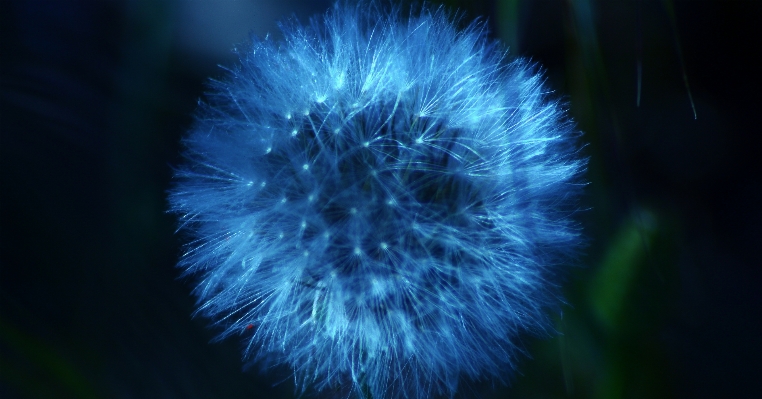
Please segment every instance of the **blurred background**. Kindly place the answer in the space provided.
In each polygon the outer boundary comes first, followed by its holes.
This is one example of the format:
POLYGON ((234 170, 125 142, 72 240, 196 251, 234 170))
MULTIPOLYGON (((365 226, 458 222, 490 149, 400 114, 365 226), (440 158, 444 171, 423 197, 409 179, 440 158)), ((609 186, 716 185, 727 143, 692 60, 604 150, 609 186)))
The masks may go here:
MULTIPOLYGON (((219 65, 233 65, 232 46, 245 42, 250 35, 279 37, 277 21, 293 17, 303 22, 330 7, 329 0, 124 0, 82 1, 0 0, 0 398, 291 398, 296 395, 287 370, 244 369, 237 341, 211 343, 216 332, 202 318, 193 318, 192 281, 180 279, 175 264, 181 252, 172 215, 165 214, 172 167, 180 162, 180 138, 190 125, 207 78, 225 76, 219 65)), ((759 73, 761 2, 755 1, 452 0, 445 4, 464 13, 464 22, 482 16, 493 36, 510 47, 512 55, 530 58, 543 66, 549 87, 566 103, 585 139, 589 183, 579 216, 590 242, 578 265, 569 268, 562 285, 567 304, 555 319, 558 334, 551 337, 524 337, 525 352, 507 383, 464 382, 461 393, 482 398, 637 398, 758 397, 761 390, 760 344, 762 223, 759 158, 761 92, 759 73)))

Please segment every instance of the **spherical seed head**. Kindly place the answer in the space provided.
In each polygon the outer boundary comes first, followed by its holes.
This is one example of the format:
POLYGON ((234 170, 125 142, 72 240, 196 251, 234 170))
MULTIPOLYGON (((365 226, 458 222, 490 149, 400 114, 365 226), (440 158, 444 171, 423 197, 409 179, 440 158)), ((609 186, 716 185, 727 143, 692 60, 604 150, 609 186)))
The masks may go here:
POLYGON ((179 266, 200 279, 197 291, 201 312, 225 328, 222 337, 242 334, 246 342, 245 357, 292 365, 300 387, 333 388, 345 385, 373 398, 412 397, 455 393, 459 379, 497 376, 513 364, 519 332, 543 330, 547 324, 546 310, 559 302, 553 291, 558 264, 579 245, 578 229, 570 219, 585 162, 576 155, 575 132, 557 103, 548 99, 539 74, 525 60, 508 60, 498 46, 487 39, 480 23, 459 31, 444 11, 425 8, 405 19, 368 4, 354 7, 339 5, 307 26, 285 26, 283 41, 257 40, 239 54, 240 62, 225 79, 211 82, 211 90, 185 140, 187 161, 176 171, 176 183, 170 194, 171 211, 180 216, 181 228, 192 236, 179 266))

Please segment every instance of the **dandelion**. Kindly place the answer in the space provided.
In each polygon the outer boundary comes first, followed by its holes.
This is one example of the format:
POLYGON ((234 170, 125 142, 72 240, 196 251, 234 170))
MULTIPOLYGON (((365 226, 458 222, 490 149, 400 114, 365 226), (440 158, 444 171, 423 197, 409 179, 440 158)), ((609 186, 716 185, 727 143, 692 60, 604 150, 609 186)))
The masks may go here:
POLYGON ((223 79, 210 82, 211 90, 199 108, 196 123, 184 140, 186 161, 177 171, 170 197, 171 211, 179 216, 182 230, 191 238, 178 266, 198 279, 199 311, 224 330, 220 337, 243 336, 245 358, 268 364, 290 364, 298 388, 335 389, 348 386, 360 396, 381 398, 453 395, 461 379, 498 378, 513 367, 521 332, 543 332, 549 327, 547 313, 560 302, 554 290, 558 268, 579 245, 579 230, 571 219, 585 161, 577 155, 576 132, 559 104, 548 97, 541 74, 525 60, 509 60, 499 46, 486 38, 483 24, 475 23, 460 31, 445 10, 423 7, 406 18, 371 3, 358 6, 338 5, 306 27, 295 24, 283 28, 284 40, 260 39, 238 53, 240 61, 223 79))

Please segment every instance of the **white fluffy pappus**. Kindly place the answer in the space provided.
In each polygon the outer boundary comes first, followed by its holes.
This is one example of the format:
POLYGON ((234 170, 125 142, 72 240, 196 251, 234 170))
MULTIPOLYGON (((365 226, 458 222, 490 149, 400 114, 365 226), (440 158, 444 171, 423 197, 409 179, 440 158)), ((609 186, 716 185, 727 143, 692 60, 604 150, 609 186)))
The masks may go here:
POLYGON ((220 337, 243 336, 246 358, 292 366, 298 388, 312 386, 319 390, 351 387, 359 396, 378 398, 454 395, 460 379, 496 378, 514 366, 520 332, 540 332, 548 328, 547 312, 560 304, 555 291, 558 269, 579 246, 579 229, 572 219, 586 161, 578 156, 577 133, 557 102, 549 98, 540 73, 524 60, 508 60, 499 45, 488 40, 479 22, 459 31, 446 11, 424 7, 404 18, 400 12, 384 12, 375 2, 354 6, 339 4, 306 27, 295 23, 283 28, 284 40, 257 40, 238 52, 240 61, 224 79, 214 81, 185 140, 186 160, 177 170, 169 198, 172 213, 179 215, 180 227, 190 238, 178 267, 198 278, 199 311, 225 330, 220 337))

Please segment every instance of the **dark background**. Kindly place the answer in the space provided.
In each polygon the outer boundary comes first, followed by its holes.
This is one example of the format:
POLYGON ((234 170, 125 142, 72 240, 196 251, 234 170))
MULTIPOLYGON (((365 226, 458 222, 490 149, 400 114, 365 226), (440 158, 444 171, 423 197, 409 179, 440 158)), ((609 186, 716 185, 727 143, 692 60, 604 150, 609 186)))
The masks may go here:
MULTIPOLYGON (((210 343, 216 332, 193 314, 192 281, 180 279, 174 266, 181 252, 173 217, 165 213, 172 166, 179 162, 179 138, 188 127, 207 78, 224 76, 216 65, 235 62, 229 50, 250 33, 278 35, 276 22, 293 14, 302 20, 329 7, 327 1, 248 0, 0 1, 0 398, 247 398, 294 397, 287 370, 243 370, 238 342, 210 343)), ((528 57, 544 66, 549 86, 567 102, 587 145, 589 187, 579 216, 591 242, 578 267, 570 268, 563 286, 568 305, 557 319, 558 336, 525 339, 528 354, 518 362, 519 373, 505 376, 511 385, 467 383, 461 391, 484 398, 634 398, 759 397, 760 349, 762 213, 759 170, 762 96, 759 74, 761 3, 757 1, 519 1, 447 2, 466 12, 466 20, 485 15, 493 36, 510 45, 512 54, 528 57)))

